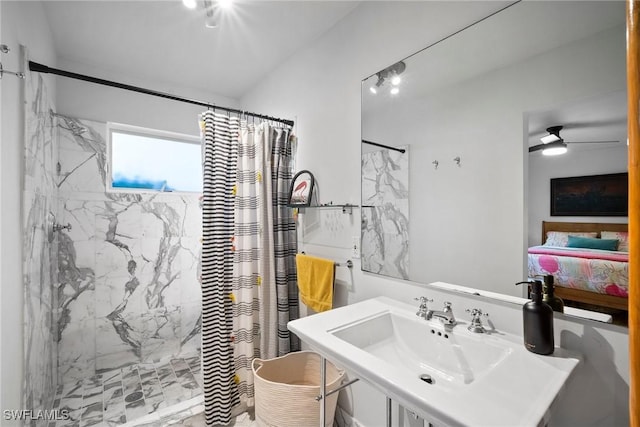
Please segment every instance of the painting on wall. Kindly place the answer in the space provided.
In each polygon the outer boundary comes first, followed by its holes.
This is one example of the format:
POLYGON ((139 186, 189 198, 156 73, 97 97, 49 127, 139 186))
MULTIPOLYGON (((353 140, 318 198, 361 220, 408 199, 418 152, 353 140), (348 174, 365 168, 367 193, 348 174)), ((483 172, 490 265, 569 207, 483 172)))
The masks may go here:
POLYGON ((628 216, 628 173, 620 173, 560 178, 550 179, 551 192, 551 216, 628 216))
POLYGON ((292 180, 289 195, 288 205, 291 207, 307 207, 311 205, 315 183, 315 179, 312 173, 306 169, 297 173, 292 180))

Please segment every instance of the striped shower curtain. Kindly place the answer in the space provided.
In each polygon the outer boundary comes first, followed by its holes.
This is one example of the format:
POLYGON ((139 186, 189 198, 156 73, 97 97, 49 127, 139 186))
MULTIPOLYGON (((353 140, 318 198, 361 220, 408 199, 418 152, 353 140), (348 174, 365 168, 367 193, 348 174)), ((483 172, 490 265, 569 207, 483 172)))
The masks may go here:
POLYGON ((205 391, 205 413, 208 426, 230 422, 233 408, 254 406, 254 391, 251 364, 254 357, 271 358, 300 349, 300 341, 287 330, 287 321, 298 318, 298 296, 295 262, 297 249, 296 230, 291 209, 286 206, 291 178, 291 146, 289 129, 272 126, 265 122, 256 126, 221 115, 208 112, 204 114, 204 171, 202 275, 203 281, 203 364, 205 391))
POLYGON ((233 266, 232 238, 234 230, 234 203, 233 192, 236 179, 237 145, 238 120, 227 116, 208 111, 201 115, 204 123, 203 142, 203 211, 202 277, 202 357, 205 400, 205 416, 207 426, 231 423, 231 410, 240 403, 238 391, 235 382, 235 372, 232 336, 233 327, 232 290, 233 266))
POLYGON ((251 367, 252 358, 258 357, 265 359, 276 357, 300 349, 298 338, 289 333, 286 325, 288 321, 298 317, 298 300, 295 264, 296 242, 296 232, 291 210, 286 207, 291 174, 290 165, 291 154, 288 129, 273 127, 264 122, 256 126, 242 123, 239 140, 238 177, 235 209, 234 262, 234 323, 235 357, 241 400, 248 406, 254 406, 253 377, 251 367))

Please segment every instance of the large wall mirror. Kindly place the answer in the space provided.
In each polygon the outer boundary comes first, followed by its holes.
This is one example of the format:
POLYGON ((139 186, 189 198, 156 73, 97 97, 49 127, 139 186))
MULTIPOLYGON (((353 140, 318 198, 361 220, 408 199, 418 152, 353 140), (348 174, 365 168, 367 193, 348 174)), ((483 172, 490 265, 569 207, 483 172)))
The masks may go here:
POLYGON ((513 284, 528 277, 527 247, 541 244, 542 221, 627 223, 627 217, 596 216, 558 217, 550 215, 550 178, 626 172, 627 166, 625 39, 625 1, 523 1, 514 4, 460 32, 378 72, 362 81, 362 267, 365 271, 422 283, 442 281, 507 295, 522 296, 522 291, 513 284), (552 126, 562 126, 558 133, 569 150, 561 156, 544 156, 536 147, 552 126))

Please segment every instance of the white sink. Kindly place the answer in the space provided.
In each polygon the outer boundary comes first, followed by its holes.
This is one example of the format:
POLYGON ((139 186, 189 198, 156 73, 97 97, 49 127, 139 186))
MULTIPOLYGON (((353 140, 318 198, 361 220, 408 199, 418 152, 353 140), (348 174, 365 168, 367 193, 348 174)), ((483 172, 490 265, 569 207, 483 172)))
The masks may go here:
POLYGON ((459 333, 457 329, 448 331, 439 325, 434 325, 416 316, 408 317, 395 312, 387 311, 330 331, 335 336, 389 363, 404 366, 417 373, 431 375, 433 385, 445 386, 449 383, 468 384, 474 381, 503 361, 513 351, 512 346, 491 338, 468 333, 459 333))
POLYGON ((468 323, 459 319, 455 327, 447 329, 437 320, 426 321, 415 315, 416 307, 384 297, 380 297, 289 322, 289 329, 295 333, 314 350, 358 377, 368 382, 385 394, 434 424, 448 426, 538 426, 548 422, 549 408, 571 373, 579 363, 579 359, 558 348, 552 356, 542 356, 531 353, 524 348, 521 337, 505 334, 475 334, 467 330, 468 323))

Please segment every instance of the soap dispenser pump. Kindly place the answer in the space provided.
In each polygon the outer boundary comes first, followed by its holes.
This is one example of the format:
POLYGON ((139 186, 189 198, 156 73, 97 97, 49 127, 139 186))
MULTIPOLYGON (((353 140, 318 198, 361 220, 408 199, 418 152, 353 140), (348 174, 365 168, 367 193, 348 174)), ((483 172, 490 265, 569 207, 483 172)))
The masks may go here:
POLYGON ((523 331, 525 348, 531 352, 543 355, 548 355, 554 352, 553 309, 549 305, 542 300, 542 282, 538 280, 530 282, 519 282, 515 285, 524 284, 529 284, 531 288, 531 300, 523 305, 523 331))
POLYGON ((554 294, 554 276, 550 274, 547 274, 543 276, 544 283, 543 288, 543 301, 552 307, 553 311, 564 313, 564 303, 562 299, 554 294))

